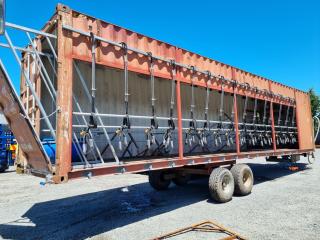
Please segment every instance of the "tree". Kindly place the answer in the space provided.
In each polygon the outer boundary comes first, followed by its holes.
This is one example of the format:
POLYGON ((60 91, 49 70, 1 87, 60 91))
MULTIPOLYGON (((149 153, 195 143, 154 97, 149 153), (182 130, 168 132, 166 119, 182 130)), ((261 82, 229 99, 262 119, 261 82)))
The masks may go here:
POLYGON ((309 91, 310 98, 311 104, 311 108, 312 116, 320 115, 320 96, 317 96, 313 88, 312 87, 309 91))

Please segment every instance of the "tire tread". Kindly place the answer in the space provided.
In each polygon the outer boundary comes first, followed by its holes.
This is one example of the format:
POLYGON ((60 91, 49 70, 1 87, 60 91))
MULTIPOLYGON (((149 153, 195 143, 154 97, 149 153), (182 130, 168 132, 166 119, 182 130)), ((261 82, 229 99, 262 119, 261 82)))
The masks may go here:
MULTIPOLYGON (((209 178, 209 189, 211 197, 216 201, 222 203, 230 201, 232 198, 232 194, 231 197, 225 196, 224 197, 222 193, 220 190, 220 176, 226 172, 227 171, 229 171, 230 170, 220 167, 213 170, 209 178)), ((230 173, 231 178, 233 178, 232 174, 230 173)))
POLYGON ((241 178, 242 171, 244 171, 246 169, 250 171, 252 179, 252 185, 254 180, 252 171, 250 167, 246 164, 236 164, 230 170, 234 178, 235 184, 235 194, 242 196, 244 196, 250 194, 252 190, 252 186, 251 187, 250 189, 245 189, 244 185, 242 183, 242 176, 241 178))

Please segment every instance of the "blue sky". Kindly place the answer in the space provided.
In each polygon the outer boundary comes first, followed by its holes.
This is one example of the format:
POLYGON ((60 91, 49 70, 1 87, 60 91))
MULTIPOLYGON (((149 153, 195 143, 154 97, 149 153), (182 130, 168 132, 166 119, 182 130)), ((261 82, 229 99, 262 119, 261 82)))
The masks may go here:
MULTIPOLYGON (((8 0, 7 5, 7 21, 33 28, 40 29, 52 14, 57 3, 61 2, 77 10, 169 43, 240 68, 245 70, 302 90, 306 90, 313 86, 320 95, 320 1, 284 1, 277 1, 273 0, 265 1, 240 1, 236 0, 224 1, 151 1, 104 1, 93 0, 89 1, 81 0, 58 1, 54 0, 40 1, 28 1, 8 0)), ((5 63, 16 85, 19 85, 19 72, 12 58, 11 51, 0 49, 0 57, 5 63)), ((16 44, 22 46, 26 45, 26 38, 22 38, 18 35, 14 37, 16 44)), ((1 42, 5 40, 1 37, 1 42)))

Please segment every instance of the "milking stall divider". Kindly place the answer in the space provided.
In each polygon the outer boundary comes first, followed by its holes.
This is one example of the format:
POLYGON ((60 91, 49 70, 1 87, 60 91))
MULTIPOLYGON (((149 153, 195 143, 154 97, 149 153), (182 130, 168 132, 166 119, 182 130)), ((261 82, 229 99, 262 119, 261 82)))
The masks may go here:
POLYGON ((4 40, 0 45, 11 50, 21 70, 20 96, 16 93, 5 66, 1 63, 1 84, 0 105, 20 146, 19 161, 31 173, 61 183, 73 178, 122 173, 149 173, 150 184, 159 191, 167 188, 171 180, 180 185, 186 183, 190 174, 211 174, 209 184, 212 197, 220 202, 227 201, 229 197, 219 195, 219 186, 214 184, 221 178, 222 191, 236 191, 242 195, 248 194, 253 186, 244 191, 246 179, 253 177, 250 168, 244 164, 236 164, 240 159, 260 157, 266 157, 270 160, 285 160, 298 161, 300 155, 312 157, 315 148, 309 94, 185 50, 77 12, 64 5, 59 4, 54 15, 40 31, 7 22, 4 40), (10 36, 13 30, 25 34, 29 42, 26 47, 17 47, 10 36), (224 187, 234 180, 235 184, 229 190, 224 187), (231 171, 218 166, 232 166, 231 171), (22 58, 17 54, 22 51, 22 58))

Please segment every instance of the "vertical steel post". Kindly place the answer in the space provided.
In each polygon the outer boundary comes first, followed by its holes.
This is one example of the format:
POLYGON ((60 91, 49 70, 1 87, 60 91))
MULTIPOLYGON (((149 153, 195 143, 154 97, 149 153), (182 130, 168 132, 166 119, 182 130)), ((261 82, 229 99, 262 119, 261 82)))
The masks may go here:
POLYGON ((91 33, 90 31, 91 38, 91 42, 92 46, 91 47, 91 57, 92 55, 91 64, 91 106, 91 115, 89 118, 89 127, 96 128, 97 124, 95 120, 95 110, 96 86, 96 43, 95 36, 92 31, 91 33))
MULTIPOLYGON (((237 99, 237 86, 234 86, 234 93, 233 91, 234 97, 233 101, 234 113, 234 120, 235 134, 236 148, 237 154, 240 154, 240 145, 239 136, 240 138, 238 123, 238 116, 237 99)), ((234 68, 232 68, 232 79, 236 81, 235 79, 235 75, 234 68)))
POLYGON ((181 94, 181 90, 180 86, 181 86, 180 82, 181 76, 181 69, 180 67, 178 72, 177 70, 176 85, 176 100, 177 114, 178 132, 178 141, 179 159, 182 160, 183 158, 183 134, 182 127, 183 129, 182 122, 182 107, 181 94))
MULTIPOLYGON (((271 96, 270 105, 270 112, 271 124, 272 138, 273 146, 273 150, 275 151, 277 150, 276 143, 275 125, 274 117, 273 106, 273 96, 271 96)), ((269 91, 272 92, 271 82, 268 83, 269 87, 269 91)))
POLYGON ((277 148, 276 147, 276 142, 275 127, 274 119, 273 106, 273 102, 271 99, 270 106, 270 113, 271 119, 272 133, 273 149, 275 152, 277 148))
MULTIPOLYGON (((301 129, 300 126, 299 118, 298 105, 296 105, 295 109, 294 107, 295 113, 296 123, 298 139, 298 146, 299 144, 298 148, 301 149, 302 143, 302 138, 301 134, 302 136, 300 129, 301 129)), ((296 101, 295 101, 297 104, 297 94, 295 89, 294 92, 294 96, 296 101)))
POLYGON ((65 24, 72 25, 72 14, 71 10, 64 6, 59 4, 57 7, 59 18, 57 26, 58 42, 57 54, 58 58, 57 61, 58 65, 57 86, 57 108, 61 108, 57 114, 56 127, 57 131, 56 136, 56 172, 53 180, 57 183, 67 181, 68 177, 68 173, 71 169, 72 151, 72 91, 73 79, 72 56, 72 33, 62 29, 62 25, 65 24))
MULTIPOLYGON (((29 98, 30 92, 28 84, 27 85, 25 80, 26 93, 26 97, 27 99, 26 103, 26 107, 28 118, 29 116, 29 98)), ((27 73, 29 80, 30 78, 30 53, 26 53, 27 55, 27 73)), ((23 68, 25 69, 25 65, 23 68)))

